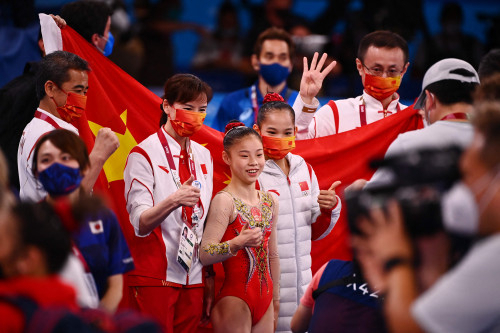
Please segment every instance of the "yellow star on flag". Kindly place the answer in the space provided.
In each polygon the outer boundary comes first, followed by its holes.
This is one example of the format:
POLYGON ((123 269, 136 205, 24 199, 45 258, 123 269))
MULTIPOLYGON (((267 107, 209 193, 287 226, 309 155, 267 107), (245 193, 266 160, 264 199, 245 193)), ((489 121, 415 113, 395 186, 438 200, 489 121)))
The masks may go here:
MULTIPOLYGON (((103 167, 108 183, 114 181, 123 179, 123 173, 127 157, 131 149, 137 145, 137 143, 135 139, 127 127, 124 134, 114 132, 117 136, 119 140, 120 144, 119 148, 111 155, 105 163, 103 167)), ((87 121, 92 132, 96 137, 98 132, 103 126, 90 121, 87 121)), ((127 110, 123 110, 125 111, 119 116, 126 127, 127 124, 127 110)))
POLYGON ((227 178, 227 180, 223 182, 224 184, 229 185, 230 181, 231 183, 231 177, 229 175, 228 176, 226 172, 223 172, 224 174, 227 178))

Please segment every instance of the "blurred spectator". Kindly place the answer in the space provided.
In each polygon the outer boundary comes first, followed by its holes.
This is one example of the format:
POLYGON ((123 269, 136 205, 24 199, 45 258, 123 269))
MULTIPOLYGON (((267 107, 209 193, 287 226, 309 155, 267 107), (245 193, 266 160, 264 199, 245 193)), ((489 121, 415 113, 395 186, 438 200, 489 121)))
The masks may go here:
POLYGON ((21 203, 12 208, 1 192, 6 190, 0 187, 0 268, 1 272, 0 285, 0 296, 2 300, 0 304, 0 332, 23 332, 27 320, 20 308, 7 302, 4 298, 24 297, 36 302, 41 308, 56 306, 75 311, 78 309, 75 292, 72 287, 63 283, 56 275, 62 268, 71 251, 71 240, 68 232, 55 212, 46 203, 38 204, 21 203))
POLYGON ((500 49, 493 49, 481 58, 479 65, 478 73, 481 80, 498 73, 500 73, 500 49))
POLYGON ((291 328, 294 333, 305 332, 313 333, 340 332, 373 333, 381 333, 386 332, 381 309, 381 295, 376 291, 369 290, 367 284, 361 277, 353 262, 333 259, 321 267, 315 274, 304 295, 300 301, 300 304, 292 319, 291 328))
POLYGON ((63 6, 61 10, 61 17, 66 20, 67 24, 81 35, 85 39, 92 44, 106 56, 110 55, 112 51, 114 42, 114 38, 110 31, 111 23, 111 10, 109 6, 103 2, 95 0, 81 0, 69 3, 63 6))
POLYGON ((173 59, 174 52, 171 40, 172 34, 178 31, 189 30, 194 31, 203 36, 207 33, 202 26, 192 23, 181 21, 182 5, 182 0, 161 0, 157 1, 149 0, 135 0, 134 5, 139 27, 139 37, 143 45, 143 57, 139 80, 143 85, 150 86, 162 86, 166 77, 170 77, 174 74, 173 59))
POLYGON ((500 101, 500 72, 497 72, 481 80, 481 85, 475 92, 474 97, 475 103, 486 101, 500 101))
MULTIPOLYGON (((75 245, 81 253, 95 281, 100 302, 99 307, 111 313, 115 312, 122 297, 123 281, 123 274, 134 268, 133 261, 116 217, 112 211, 101 205, 92 211, 85 211, 82 226, 72 235, 75 245)), ((86 147, 83 141, 71 131, 60 129, 49 132, 41 137, 35 147, 33 153, 34 157, 32 171, 49 195, 44 200, 52 205, 57 205, 60 200, 64 200, 71 205, 76 205, 86 198, 86 194, 79 185, 90 164, 86 147)))
POLYGON ((241 35, 237 10, 235 6, 229 1, 225 1, 219 9, 215 31, 209 36, 204 37, 199 43, 197 52, 192 61, 192 65, 194 69, 202 69, 218 71, 219 70, 239 70, 241 63, 243 45, 241 35))
POLYGON ((212 127, 223 132, 227 123, 231 120, 236 119, 244 123, 249 127, 256 123, 258 111, 263 102, 263 96, 270 92, 274 92, 280 94, 288 104, 292 104, 297 95, 297 92, 287 87, 287 80, 293 66, 292 62, 295 48, 290 35, 282 29, 272 27, 262 32, 254 46, 254 52, 251 59, 253 68, 258 74, 258 81, 250 87, 241 89, 226 95, 221 103, 212 127))
POLYGON ((430 66, 441 59, 450 58, 455 58, 470 62, 476 69, 479 64, 483 52, 483 45, 477 38, 467 34, 462 31, 463 17, 463 11, 461 5, 457 3, 446 3, 442 8, 440 17, 441 31, 433 37, 424 39, 419 48, 415 57, 413 73, 416 77, 421 77, 430 66))
POLYGON ((244 56, 250 58, 253 52, 253 48, 260 34, 267 29, 271 27, 276 27, 284 30, 290 33, 290 28, 298 21, 302 20, 302 18, 292 13, 293 0, 265 0, 263 4, 255 5, 250 5, 248 0, 243 0, 242 3, 249 9, 251 16, 251 21, 252 25, 250 28, 244 43, 244 56))

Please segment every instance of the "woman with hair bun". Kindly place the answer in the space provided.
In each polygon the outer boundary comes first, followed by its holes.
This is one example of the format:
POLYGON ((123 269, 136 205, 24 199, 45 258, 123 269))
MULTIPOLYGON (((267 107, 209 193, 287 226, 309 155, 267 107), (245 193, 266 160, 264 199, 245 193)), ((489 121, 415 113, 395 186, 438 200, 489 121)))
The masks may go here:
POLYGON ((214 197, 208 216, 200 253, 200 258, 204 266, 223 261, 225 279, 212 313, 212 322, 215 332, 272 332, 276 327, 276 318, 279 305, 279 279, 280 273, 276 230, 278 211, 278 201, 268 192, 257 190, 255 185, 265 163, 262 141, 257 132, 240 122, 227 124, 223 142, 224 148, 222 155, 224 162, 230 166, 232 178, 228 186, 214 197))
POLYGON ((262 190, 277 193, 281 207, 280 212, 278 230, 278 247, 280 259, 281 277, 280 311, 278 321, 277 332, 289 332, 292 317, 312 277, 311 266, 311 241, 321 239, 330 233, 339 217, 341 208, 340 200, 335 193, 335 189, 341 182, 335 181, 328 190, 320 190, 316 175, 311 166, 301 156, 290 153, 295 147, 295 135, 297 131, 295 124, 295 114, 293 108, 288 105, 278 93, 268 93, 264 99, 264 103, 259 111, 257 121, 253 128, 262 136, 263 147, 266 159, 264 169, 258 180, 258 184, 262 190))
POLYGON ((128 276, 128 302, 132 307, 155 318, 166 332, 195 332, 203 315, 209 316, 213 292, 204 292, 204 281, 207 291, 213 290, 213 274, 207 273, 206 280, 197 254, 212 194, 213 168, 212 159, 209 150, 189 138, 202 127, 206 114, 207 105, 212 96, 212 89, 196 76, 189 74, 177 74, 166 80, 162 105, 163 112, 159 130, 132 149, 128 157, 124 173, 126 205, 135 234, 129 242, 137 269, 128 276), (182 236, 184 228, 188 229, 186 237, 182 236), (203 310, 204 300, 206 305, 203 310))

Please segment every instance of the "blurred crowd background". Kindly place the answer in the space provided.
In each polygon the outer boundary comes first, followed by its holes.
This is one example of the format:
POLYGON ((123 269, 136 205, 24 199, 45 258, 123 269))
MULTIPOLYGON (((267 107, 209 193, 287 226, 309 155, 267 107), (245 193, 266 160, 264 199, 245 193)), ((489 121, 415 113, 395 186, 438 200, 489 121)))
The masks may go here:
MULTIPOLYGON (((311 56, 315 51, 328 53, 331 58, 338 61, 337 67, 324 84, 323 97, 338 99, 357 95, 363 89, 354 63, 359 41, 366 33, 379 29, 388 29, 398 33, 408 41, 410 52, 410 67, 399 92, 406 104, 411 104, 420 91, 423 74, 430 65, 443 58, 452 57, 463 59, 477 67, 481 56, 492 49, 500 47, 500 2, 489 0, 436 1, 414 0, 405 1, 391 0, 370 1, 352 0, 120 0, 103 0, 113 7, 112 32, 115 37, 115 46, 110 59, 148 88, 160 95, 165 79, 175 73, 184 72, 194 73, 211 85, 216 93, 208 111, 207 123, 210 124, 210 110, 216 110, 225 93, 250 85, 256 80, 256 74, 249 63, 253 45, 259 33, 271 26, 282 27, 293 35, 296 46, 293 72, 288 81, 290 87, 298 91, 302 70, 302 56, 311 56)), ((59 14, 60 7, 71 0, 1 0, 0 5, 0 87, 22 73, 25 63, 40 58, 37 42, 39 27, 37 12, 59 14)))

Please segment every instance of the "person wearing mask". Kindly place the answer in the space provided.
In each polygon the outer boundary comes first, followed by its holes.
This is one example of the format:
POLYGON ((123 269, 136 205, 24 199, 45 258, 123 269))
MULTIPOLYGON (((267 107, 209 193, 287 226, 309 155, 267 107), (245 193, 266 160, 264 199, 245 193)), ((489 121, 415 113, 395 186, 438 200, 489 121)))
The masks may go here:
MULTIPOLYGON (((74 252, 80 252, 87 267, 95 282, 99 299, 99 307, 111 313, 115 312, 122 297, 123 281, 123 274, 134 268, 133 261, 116 217, 112 211, 104 206, 100 206, 87 213, 84 219, 83 224, 72 236, 75 245, 74 252)), ((45 199, 50 205, 56 205, 60 200, 64 200, 70 205, 75 205, 87 197, 80 185, 83 177, 90 165, 86 147, 83 141, 73 132, 61 129, 49 132, 40 138, 33 152, 34 157, 32 171, 49 195, 45 199)))
POLYGON ((162 106, 163 112, 158 131, 144 140, 131 150, 126 163, 124 174, 126 207, 135 233, 128 241, 137 268, 127 276, 128 287, 125 295, 131 307, 156 319, 166 332, 195 332, 203 315, 206 320, 210 314, 213 297, 213 271, 206 271, 205 280, 198 252, 213 190, 213 166, 210 151, 189 138, 201 128, 206 115, 206 107, 212 96, 211 87, 192 74, 176 74, 165 82, 162 106), (185 226, 188 232, 187 237, 182 235, 185 226))
POLYGON ((329 102, 318 110, 319 102, 315 97, 321 87, 322 79, 320 81, 311 79, 310 72, 318 65, 321 69, 326 60, 325 54, 317 63, 317 55, 314 56, 309 70, 306 59, 304 59, 304 73, 301 82, 299 97, 295 101, 293 107, 296 113, 297 139, 317 138, 347 131, 363 126, 384 118, 407 107, 400 103, 397 91, 409 65, 409 53, 406 41, 398 34, 388 31, 375 31, 363 37, 359 45, 356 66, 364 88, 363 94, 357 97, 329 102))
MULTIPOLYGON (((19 143, 17 160, 20 185, 20 196, 21 200, 39 201, 45 197, 46 193, 37 181, 32 173, 33 149, 36 143, 43 134, 58 128, 64 128, 78 134, 78 130, 71 123, 85 112, 86 100, 86 95, 88 88, 88 63, 77 55, 64 51, 56 51, 43 58, 36 76, 36 88, 39 105, 31 122, 26 125, 19 143)), ((91 191, 105 162, 109 157, 119 146, 118 137, 108 128, 103 128, 97 134, 94 147, 90 155, 91 165, 86 175, 82 181, 82 186, 87 193, 91 191)))
POLYGON ((460 168, 462 172, 462 188, 460 202, 465 210, 475 212, 466 216, 455 215, 460 221, 462 233, 477 239, 468 252, 454 267, 439 278, 432 286, 422 293, 419 292, 419 280, 413 263, 417 254, 406 231, 400 207, 394 202, 390 203, 385 213, 379 208, 373 210, 370 215, 371 221, 365 220, 360 221, 365 237, 353 240, 355 247, 371 254, 364 259, 362 265, 364 271, 377 274, 378 278, 368 283, 383 285, 385 294, 384 310, 386 319, 391 332, 497 332, 500 328, 500 298, 499 289, 495 287, 500 270, 497 259, 500 248, 500 161, 498 152, 500 148, 500 103, 496 101, 487 101, 476 104, 473 118, 474 132, 472 141, 462 156, 460 162, 460 168))
MULTIPOLYGON (((388 158, 420 149, 446 147, 454 144, 464 148, 470 144, 473 134, 473 129, 469 121, 473 110, 473 94, 479 83, 479 76, 472 65, 462 60, 450 58, 439 61, 429 68, 425 74, 422 85, 422 91, 414 107, 416 109, 423 110, 425 120, 430 125, 422 129, 401 134, 392 142, 385 154, 385 158, 388 158)), ((379 168, 367 184, 366 189, 391 182, 390 172, 383 168, 379 168)))
POLYGON ((67 24, 82 36, 86 40, 93 45, 107 57, 111 55, 114 44, 114 37, 110 31, 112 10, 105 2, 93 0, 89 1, 80 0, 65 4, 61 9, 60 16, 65 20, 67 24))
MULTIPOLYGON (((23 74, 12 80, 0 89, 0 115, 4 121, 0 122, 0 146, 5 152, 9 165, 10 182, 12 187, 19 191, 20 187, 17 168, 17 146, 21 137, 24 127, 30 122, 39 103, 36 93, 36 73, 39 67, 39 61, 34 61, 26 64, 23 74)), ((108 5, 100 1, 78 1, 63 5, 62 12, 68 17, 68 21, 56 15, 51 15, 59 28, 63 29, 68 24, 77 32, 102 52, 105 56, 109 56, 113 47, 112 35, 109 31, 111 10, 108 5)), ((38 38, 38 45, 41 56, 45 57, 45 48, 41 32, 38 38)))
POLYGON ((224 131, 225 125, 231 120, 236 119, 242 122, 247 126, 251 127, 256 123, 258 112, 263 103, 263 96, 270 92, 274 92, 279 94, 284 97, 285 101, 290 104, 296 99, 297 92, 287 87, 287 79, 292 69, 292 60, 294 52, 294 45, 289 34, 285 30, 273 27, 262 32, 259 36, 254 47, 254 52, 251 58, 251 63, 253 68, 258 74, 258 79, 256 83, 249 87, 228 94, 222 101, 217 114, 214 120, 213 127, 220 131, 224 131))

